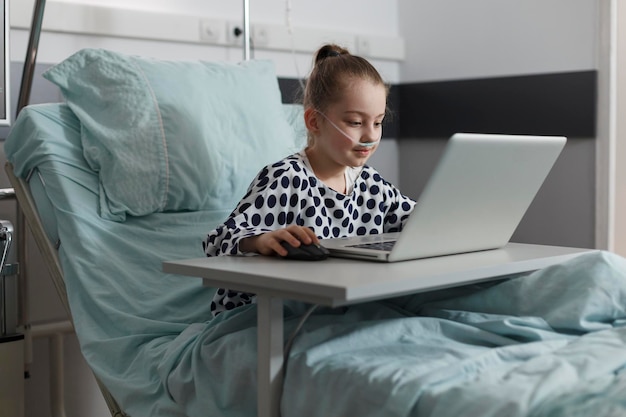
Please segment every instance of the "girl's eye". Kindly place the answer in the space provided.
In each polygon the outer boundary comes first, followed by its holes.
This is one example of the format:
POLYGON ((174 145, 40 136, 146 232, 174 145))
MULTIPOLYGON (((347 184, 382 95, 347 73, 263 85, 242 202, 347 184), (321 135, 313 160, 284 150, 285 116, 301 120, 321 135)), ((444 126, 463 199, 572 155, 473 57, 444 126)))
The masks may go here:
POLYGON ((361 122, 359 121, 348 121, 347 123, 351 126, 356 127, 361 126, 361 122))

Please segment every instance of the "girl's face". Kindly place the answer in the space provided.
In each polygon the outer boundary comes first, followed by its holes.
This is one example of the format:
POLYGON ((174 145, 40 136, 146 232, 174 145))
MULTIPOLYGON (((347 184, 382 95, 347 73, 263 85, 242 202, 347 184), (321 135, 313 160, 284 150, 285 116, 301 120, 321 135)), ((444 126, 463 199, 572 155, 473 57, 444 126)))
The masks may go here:
POLYGON ((318 112, 314 115, 315 121, 312 132, 314 140, 310 148, 317 156, 325 159, 328 164, 340 167, 350 166, 355 167, 364 165, 374 152, 382 135, 382 123, 386 108, 386 90, 383 85, 375 84, 368 80, 354 79, 347 83, 343 93, 342 99, 329 105, 323 113, 318 112))

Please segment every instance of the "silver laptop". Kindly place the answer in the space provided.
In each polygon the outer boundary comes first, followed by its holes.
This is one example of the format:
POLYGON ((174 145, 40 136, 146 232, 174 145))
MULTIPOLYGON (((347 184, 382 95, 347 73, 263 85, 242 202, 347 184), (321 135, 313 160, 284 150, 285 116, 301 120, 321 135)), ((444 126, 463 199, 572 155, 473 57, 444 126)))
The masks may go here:
POLYGON ((499 248, 507 244, 566 143, 566 138, 561 136, 537 136, 457 133, 450 138, 439 162, 418 200, 401 233, 393 233, 321 240, 322 245, 330 251, 331 256, 390 262, 486 250, 499 248))

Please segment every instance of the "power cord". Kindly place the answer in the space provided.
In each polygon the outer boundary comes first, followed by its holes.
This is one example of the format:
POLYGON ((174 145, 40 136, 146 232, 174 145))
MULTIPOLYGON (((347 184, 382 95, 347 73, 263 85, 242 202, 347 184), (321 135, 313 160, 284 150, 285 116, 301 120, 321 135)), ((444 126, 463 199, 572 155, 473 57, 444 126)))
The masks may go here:
POLYGON ((283 375, 286 371, 286 364, 288 360, 290 352, 294 342, 297 335, 300 331, 306 321, 318 306, 319 305, 315 304, 310 306, 305 313, 300 319, 297 325, 292 332, 290 336, 285 344, 284 348, 283 369, 283 375))
POLYGON ((303 79, 300 72, 297 60, 295 46, 295 41, 292 23, 291 16, 292 11, 291 0, 285 0, 285 23, 290 40, 292 57, 293 57, 294 65, 296 71, 296 75, 301 88, 302 92, 304 92, 305 86, 303 79))
MULTIPOLYGON (((289 355, 295 339, 306 321, 319 305, 314 304, 309 307, 305 313, 300 319, 298 323, 294 329, 291 333, 284 346, 283 366, 282 373, 283 385, 286 375, 287 366, 289 355)), ((282 402, 282 396, 284 392, 284 387, 282 391, 281 389, 279 404, 283 403, 282 402)), ((279 417, 281 414, 279 406, 279 417)))

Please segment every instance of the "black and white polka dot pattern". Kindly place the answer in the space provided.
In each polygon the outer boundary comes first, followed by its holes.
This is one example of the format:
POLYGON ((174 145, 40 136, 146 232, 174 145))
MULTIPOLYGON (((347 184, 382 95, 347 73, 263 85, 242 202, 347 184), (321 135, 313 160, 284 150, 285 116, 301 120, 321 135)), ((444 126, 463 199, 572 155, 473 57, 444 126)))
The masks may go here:
MULTIPOLYGON (((305 154, 297 153, 261 170, 236 208, 224 223, 209 233, 203 243, 204 250, 207 256, 240 255, 238 242, 243 238, 254 236, 295 224, 311 228, 319 238, 342 237, 400 231, 416 202, 401 194, 394 186, 383 179, 376 170, 365 165, 356 179, 351 193, 346 195, 333 190, 317 179, 308 165, 305 154)), ((219 289, 211 305, 213 314, 255 302, 255 295, 219 289)))

